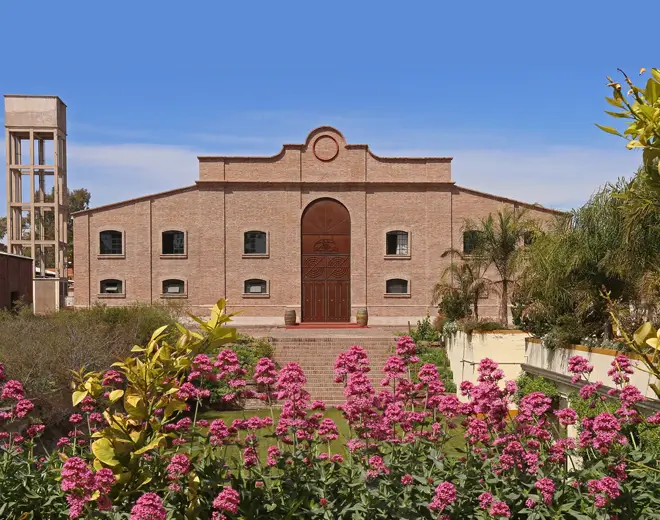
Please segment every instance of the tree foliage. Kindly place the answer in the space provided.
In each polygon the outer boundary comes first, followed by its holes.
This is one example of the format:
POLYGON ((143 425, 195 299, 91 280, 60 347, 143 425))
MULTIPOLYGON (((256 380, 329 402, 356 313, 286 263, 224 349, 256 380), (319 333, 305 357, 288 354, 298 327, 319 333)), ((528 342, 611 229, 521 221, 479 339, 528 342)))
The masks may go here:
POLYGON ((475 247, 472 253, 474 257, 479 258, 483 265, 488 267, 493 266, 499 276, 495 280, 490 279, 491 284, 497 288, 500 298, 500 322, 508 326, 508 309, 510 289, 516 281, 520 263, 522 247, 526 234, 537 228, 536 224, 527 218, 526 210, 516 210, 506 207, 497 212, 477 221, 467 220, 464 228, 469 231, 477 231, 475 247))

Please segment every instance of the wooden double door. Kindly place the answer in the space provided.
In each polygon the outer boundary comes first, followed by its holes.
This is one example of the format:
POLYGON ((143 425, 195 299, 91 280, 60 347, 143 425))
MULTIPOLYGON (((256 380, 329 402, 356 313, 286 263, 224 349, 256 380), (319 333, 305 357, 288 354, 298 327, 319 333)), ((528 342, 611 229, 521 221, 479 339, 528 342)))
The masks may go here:
POLYGON ((350 215, 345 206, 333 199, 318 199, 310 204, 303 213, 301 224, 302 256, 302 322, 349 322, 351 317, 350 308, 350 242, 351 236, 350 215))

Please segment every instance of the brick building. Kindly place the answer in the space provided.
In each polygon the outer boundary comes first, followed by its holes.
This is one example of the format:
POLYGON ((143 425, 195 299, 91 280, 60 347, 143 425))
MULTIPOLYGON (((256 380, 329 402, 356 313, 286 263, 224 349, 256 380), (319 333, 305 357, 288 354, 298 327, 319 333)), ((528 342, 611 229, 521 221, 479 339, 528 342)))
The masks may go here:
MULTIPOLYGON (((383 158, 372 153, 367 145, 347 144, 342 134, 329 126, 312 130, 304 144, 286 145, 273 157, 199 157, 199 180, 192 186, 91 209, 74 214, 75 266, 75 305, 82 308, 101 301, 110 305, 133 301, 154 302, 180 298, 202 315, 219 297, 227 297, 231 310, 243 310, 241 316, 265 323, 282 323, 285 310, 294 309, 302 321, 354 321, 357 309, 368 308, 371 324, 416 319, 430 311, 432 288, 450 259, 440 257, 448 248, 464 249, 464 219, 484 217, 503 206, 529 209, 529 216, 547 222, 557 211, 456 186, 451 177, 451 158, 383 158)), ((480 307, 484 315, 497 315, 497 297, 490 293, 480 307)))
POLYGON ((31 306, 33 302, 33 262, 32 258, 23 256, 0 252, 0 309, 5 310, 12 310, 18 303, 31 306))

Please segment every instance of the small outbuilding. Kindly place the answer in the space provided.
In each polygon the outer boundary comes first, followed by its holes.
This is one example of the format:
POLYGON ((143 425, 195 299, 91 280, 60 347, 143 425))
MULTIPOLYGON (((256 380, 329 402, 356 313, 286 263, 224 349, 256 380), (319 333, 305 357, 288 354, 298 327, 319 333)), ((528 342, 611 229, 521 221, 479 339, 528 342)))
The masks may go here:
POLYGON ((32 306, 33 300, 33 258, 1 252, 0 253, 0 309, 9 310, 13 309, 18 302, 23 304, 32 306))

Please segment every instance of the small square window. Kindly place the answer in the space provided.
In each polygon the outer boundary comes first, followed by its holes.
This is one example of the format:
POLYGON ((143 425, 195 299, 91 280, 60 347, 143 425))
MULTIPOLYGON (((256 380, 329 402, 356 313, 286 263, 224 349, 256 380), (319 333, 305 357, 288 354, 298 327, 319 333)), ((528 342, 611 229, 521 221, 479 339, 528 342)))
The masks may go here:
POLYGON ((123 255, 123 241, 121 231, 109 230, 100 232, 100 254, 105 255, 123 255))
POLYGON ((244 234, 244 254, 249 255, 267 255, 266 233, 261 231, 249 231, 244 234))
POLYGON ((482 233, 477 230, 471 230, 463 232, 463 250, 464 254, 472 254, 478 246, 481 239, 482 233))
POLYGON ((386 254, 389 255, 405 256, 409 255, 409 246, 408 233, 404 231, 391 231, 386 234, 386 254))
POLYGON ((162 233, 162 255, 185 255, 185 235, 183 231, 166 231, 162 233))

